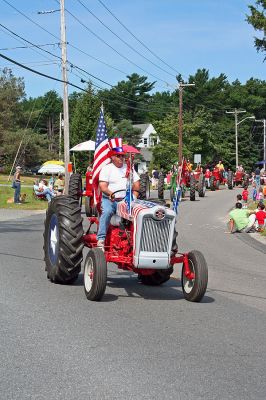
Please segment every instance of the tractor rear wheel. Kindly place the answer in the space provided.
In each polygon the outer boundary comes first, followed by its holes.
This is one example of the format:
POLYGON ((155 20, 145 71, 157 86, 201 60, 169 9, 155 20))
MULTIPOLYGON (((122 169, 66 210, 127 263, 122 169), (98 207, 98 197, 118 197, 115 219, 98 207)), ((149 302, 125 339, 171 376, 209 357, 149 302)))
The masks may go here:
POLYGON ((232 171, 228 171, 227 183, 228 189, 232 190, 233 188, 233 173, 232 171))
POLYGON ((173 272, 173 267, 171 267, 167 269, 156 270, 152 275, 140 275, 139 278, 141 282, 145 285, 150 286, 158 286, 166 282, 170 279, 170 277, 173 272))
POLYGON ((158 184, 158 198, 163 200, 164 198, 164 175, 161 174, 159 177, 158 184))
POLYGON ((104 253, 100 248, 92 248, 88 253, 85 261, 84 268, 84 289, 87 299, 93 301, 100 301, 102 298, 105 292, 107 280, 107 265, 104 253))
POLYGON ((69 196, 60 196, 52 199, 46 214, 44 237, 44 259, 46 267, 47 276, 52 282, 66 284, 73 283, 77 278, 81 269, 83 245, 82 239, 83 233, 81 210, 78 202, 69 196))
POLYGON ((80 202, 80 207, 82 204, 82 178, 80 174, 78 173, 74 173, 70 176, 69 185, 69 190, 68 192, 70 197, 80 202))
POLYGON ((195 178, 196 177, 192 176, 190 178, 190 201, 195 201, 196 189, 196 183, 195 178))
POLYGON ((198 189, 199 197, 204 197, 205 195, 206 189, 205 178, 204 174, 200 174, 198 184, 198 189))
POLYGON ((98 212, 96 206, 91 206, 91 198, 89 197, 85 197, 85 213, 87 217, 98 216, 98 212))
POLYGON ((182 273, 182 278, 181 280, 183 293, 186 300, 193 302, 199 302, 203 297, 206 291, 208 282, 208 270, 206 261, 202 253, 196 250, 194 250, 188 253, 188 259, 189 263, 190 271, 194 273, 194 279, 188 279, 185 275, 185 269, 183 264, 182 273))
POLYGON ((249 177, 246 173, 243 178, 243 187, 247 187, 246 186, 248 187, 249 183, 249 177))
POLYGON ((210 189, 211 191, 215 191, 215 178, 216 177, 212 176, 210 178, 210 189))
POLYGON ((149 177, 147 173, 144 173, 140 175, 140 185, 139 194, 138 198, 142 200, 148 200, 150 197, 150 186, 149 177))

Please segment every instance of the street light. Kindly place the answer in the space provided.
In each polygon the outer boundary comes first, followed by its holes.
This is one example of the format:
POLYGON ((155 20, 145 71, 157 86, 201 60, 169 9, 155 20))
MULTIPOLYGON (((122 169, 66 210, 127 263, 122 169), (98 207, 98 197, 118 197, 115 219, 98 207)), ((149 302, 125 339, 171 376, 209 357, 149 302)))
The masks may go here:
POLYGON ((243 110, 241 111, 236 109, 232 112, 230 112, 226 111, 227 114, 234 114, 235 116, 235 140, 236 158, 236 168, 237 170, 239 161, 238 156, 238 125, 239 125, 243 122, 248 119, 252 119, 255 120, 255 116, 250 116, 243 119, 239 121, 237 119, 238 113, 244 113, 247 111, 243 110))

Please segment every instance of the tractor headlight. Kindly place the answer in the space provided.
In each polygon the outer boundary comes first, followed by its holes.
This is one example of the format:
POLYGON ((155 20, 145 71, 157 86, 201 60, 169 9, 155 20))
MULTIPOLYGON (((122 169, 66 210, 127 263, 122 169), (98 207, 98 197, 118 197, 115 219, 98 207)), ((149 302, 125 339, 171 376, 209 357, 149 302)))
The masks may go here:
POLYGON ((157 220, 163 220, 165 218, 166 214, 165 210, 163 209, 157 209, 154 214, 154 218, 157 220))

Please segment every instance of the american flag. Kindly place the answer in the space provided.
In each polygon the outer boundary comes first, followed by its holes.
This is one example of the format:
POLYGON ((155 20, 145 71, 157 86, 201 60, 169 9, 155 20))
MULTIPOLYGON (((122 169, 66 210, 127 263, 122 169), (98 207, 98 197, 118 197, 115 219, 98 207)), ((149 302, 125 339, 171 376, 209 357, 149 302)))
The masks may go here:
POLYGON ((101 198, 99 191, 99 175, 102 168, 110 162, 109 152, 110 150, 107 133, 107 130, 104 118, 103 109, 101 108, 96 135, 95 151, 94 156, 93 170, 92 183, 94 191, 94 199, 97 205, 100 202, 101 198))

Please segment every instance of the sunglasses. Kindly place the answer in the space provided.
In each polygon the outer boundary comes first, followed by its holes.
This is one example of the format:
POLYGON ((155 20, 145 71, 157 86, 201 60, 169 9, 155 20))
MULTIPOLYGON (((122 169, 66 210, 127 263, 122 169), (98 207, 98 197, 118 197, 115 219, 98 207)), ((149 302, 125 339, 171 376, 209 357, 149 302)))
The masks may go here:
POLYGON ((118 158, 125 158, 125 155, 118 154, 114 155, 118 158))

